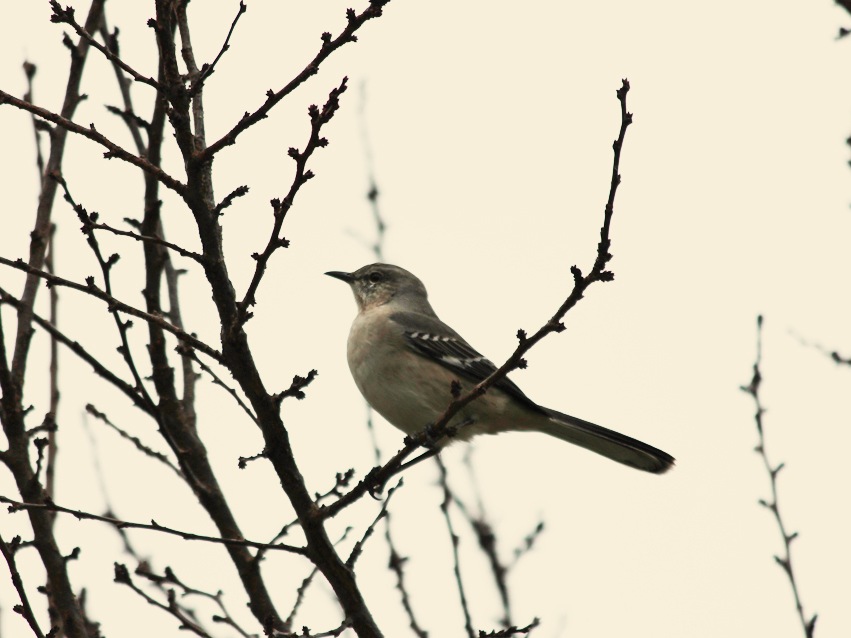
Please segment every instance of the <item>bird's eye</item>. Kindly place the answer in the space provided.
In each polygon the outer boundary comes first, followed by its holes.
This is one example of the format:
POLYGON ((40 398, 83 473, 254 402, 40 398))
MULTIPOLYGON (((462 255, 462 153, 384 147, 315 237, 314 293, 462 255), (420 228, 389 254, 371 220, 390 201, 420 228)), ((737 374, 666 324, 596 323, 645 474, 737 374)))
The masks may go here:
POLYGON ((382 281, 383 277, 382 273, 378 272, 374 272, 369 275, 369 278, 370 282, 375 283, 382 281))

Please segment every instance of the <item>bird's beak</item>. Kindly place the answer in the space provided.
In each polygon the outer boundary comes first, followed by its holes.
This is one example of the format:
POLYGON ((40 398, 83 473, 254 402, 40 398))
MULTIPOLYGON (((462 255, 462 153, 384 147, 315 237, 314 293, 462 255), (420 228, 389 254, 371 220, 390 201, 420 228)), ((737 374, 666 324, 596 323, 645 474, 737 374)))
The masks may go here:
POLYGON ((330 271, 325 273, 327 275, 345 282, 351 284, 354 280, 354 276, 350 273, 343 272, 339 271, 330 271))

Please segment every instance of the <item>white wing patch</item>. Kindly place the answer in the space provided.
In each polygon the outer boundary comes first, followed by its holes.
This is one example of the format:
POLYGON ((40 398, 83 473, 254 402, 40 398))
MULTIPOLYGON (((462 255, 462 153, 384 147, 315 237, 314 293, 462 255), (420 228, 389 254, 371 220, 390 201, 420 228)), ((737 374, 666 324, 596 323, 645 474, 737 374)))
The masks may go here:
POLYGON ((484 367, 490 370, 489 374, 497 369, 494 364, 467 344, 453 337, 423 332, 408 332, 404 333, 414 342, 431 342, 427 345, 423 344, 424 348, 419 349, 426 350, 429 355, 449 366, 463 368, 473 371, 484 367))
MULTIPOLYGON (((410 349, 418 355, 431 360, 459 375, 459 379, 465 379, 474 383, 479 383, 496 371, 496 366, 449 328, 441 323, 437 317, 415 313, 397 312, 389 318, 400 327, 405 341, 410 349)), ((507 376, 494 384, 494 388, 499 390, 512 397, 531 410, 544 413, 544 409, 533 402, 507 376)))

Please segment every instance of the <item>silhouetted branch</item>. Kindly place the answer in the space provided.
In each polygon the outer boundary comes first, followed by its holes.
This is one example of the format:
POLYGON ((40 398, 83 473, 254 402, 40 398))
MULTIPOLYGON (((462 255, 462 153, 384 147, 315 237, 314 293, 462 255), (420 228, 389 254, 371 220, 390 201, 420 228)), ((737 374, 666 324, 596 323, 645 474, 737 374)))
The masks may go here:
POLYGON ((13 606, 13 610, 24 617, 35 635, 39 638, 46 638, 38 624, 27 597, 23 582, 16 566, 14 554, 19 545, 21 540, 18 536, 14 537, 8 545, 0 535, 0 549, 8 565, 13 585, 17 591, 20 598, 21 604, 13 606))
MULTIPOLYGON (((39 288, 38 278, 31 273, 26 278, 17 308, 17 322, 11 366, 6 358, 5 343, 0 349, 0 418, 8 447, 0 457, 12 474, 22 499, 27 502, 38 503, 43 501, 45 490, 38 477, 39 467, 33 468, 30 450, 31 437, 27 430, 25 420, 30 408, 23 405, 22 399, 29 391, 25 391, 26 373, 30 355, 33 335, 34 308, 39 288)), ((53 530, 53 515, 46 511, 29 511, 28 515, 33 532, 33 544, 37 550, 47 578, 48 609, 54 612, 50 618, 57 626, 57 630, 69 638, 88 638, 90 626, 70 582, 66 558, 60 550, 53 530)), ((30 236, 28 261, 18 260, 26 268, 40 270, 44 265, 52 227, 52 215, 57 186, 42 175, 34 225, 30 236)), ((60 115, 49 114, 55 118, 68 123, 72 120, 79 104, 84 97, 79 90, 90 44, 81 39, 76 45, 67 37, 65 42, 71 54, 70 67, 60 115)), ((61 172, 67 136, 65 129, 48 129, 50 133, 50 151, 43 173, 61 172)), ((102 18, 103 0, 92 0, 86 20, 87 29, 95 28, 102 18)), ((11 103, 33 114, 45 111, 24 100, 20 100, 4 92, 0 92, 0 104, 11 103)), ((6 339, 0 327, 0 341, 6 339)), ((41 130, 42 125, 37 122, 36 127, 41 130)), ((27 68, 28 75, 35 71, 27 68)))
POLYGON ((257 423, 257 419, 251 410, 240 397, 235 390, 222 381, 215 372, 198 358, 193 349, 180 346, 178 346, 177 352, 185 357, 189 357, 191 360, 196 362, 202 370, 211 376, 213 384, 221 387, 231 395, 238 404, 254 423, 257 423))
POLYGON ((181 622, 180 629, 185 629, 189 630, 203 638, 213 638, 197 622, 190 618, 176 602, 176 592, 172 589, 167 590, 168 605, 164 604, 150 596, 133 583, 129 571, 125 565, 116 562, 114 566, 115 571, 114 582, 126 585, 150 604, 159 608, 174 616, 181 622))
MULTIPOLYGON (((294 623, 296 615, 304 599, 307 590, 318 572, 318 568, 314 567, 298 588, 296 594, 296 599, 290 613, 284 623, 285 631, 289 631, 294 623)), ((351 527, 347 527, 341 536, 335 544, 338 545, 347 538, 352 529, 351 527)), ((261 553, 258 552, 258 559, 261 553)))
MULTIPOLYGON (((130 92, 131 81, 125 76, 121 66, 113 60, 112 64, 124 105, 124 110, 112 106, 106 105, 108 111, 117 115, 124 121, 134 141, 139 156, 145 156, 148 150, 145 142, 142 137, 141 130, 150 131, 150 123, 146 121, 135 113, 130 92)), ((109 50, 118 58, 119 52, 118 29, 111 33, 108 28, 106 17, 104 13, 99 29, 102 39, 109 50)))
MULTIPOLYGON (((40 183, 45 173, 45 167, 41 147, 41 136, 42 122, 32 115, 32 119, 35 138, 36 158, 39 179, 40 183)), ((25 61, 23 66, 27 80, 27 91, 23 98, 25 102, 34 103, 33 90, 33 79, 37 71, 36 65, 25 61)))
POLYGON ((183 196, 187 194, 186 185, 173 178, 160 168, 152 164, 148 160, 127 151, 98 132, 91 123, 88 128, 79 125, 69 119, 28 103, 0 90, 0 105, 8 104, 29 112, 55 124, 63 129, 85 137, 108 149, 104 156, 107 160, 115 157, 131 164, 150 174, 168 188, 183 196))
POLYGON ((163 90, 153 78, 143 76, 130 67, 110 50, 102 45, 83 27, 76 22, 74 18, 74 9, 68 6, 64 11, 56 0, 50 0, 50 5, 53 11, 51 18, 51 22, 60 24, 65 23, 72 27, 78 35, 99 51, 111 62, 117 65, 123 70, 133 77, 135 81, 146 84, 158 91, 163 90))
POLYGON ((92 277, 87 278, 86 286, 48 273, 30 266, 20 259, 13 261, 0 256, 0 263, 37 276, 47 281, 49 285, 59 285, 83 292, 106 302, 111 310, 116 310, 145 320, 171 333, 191 347, 200 351, 216 360, 221 361, 222 355, 216 350, 205 344, 195 337, 177 328, 159 316, 152 315, 122 302, 101 290, 95 285, 92 277))
POLYGON ((273 398, 279 405, 285 397, 293 397, 299 400, 305 399, 305 395, 303 389, 309 385, 315 378, 318 374, 317 370, 313 369, 308 372, 307 377, 300 377, 299 375, 295 375, 290 387, 288 389, 274 395, 273 398))
POLYGON ((0 495, 0 503, 6 503, 10 505, 8 512, 12 513, 21 510, 40 510, 67 513, 77 518, 105 522, 120 528, 142 529, 160 532, 181 537, 186 540, 196 540, 234 546, 261 548, 268 550, 278 550, 307 556, 305 548, 278 543, 272 544, 263 543, 242 539, 229 539, 213 537, 178 530, 160 525, 152 520, 150 524, 132 522, 71 509, 59 505, 46 498, 44 503, 30 503, 20 502, 0 495))
POLYGON ((218 216, 221 215, 223 210, 231 205, 236 198, 243 196, 249 192, 249 186, 243 185, 238 187, 224 198, 214 209, 214 215, 218 216))
MULTIPOLYGON (((70 350, 91 366, 96 373, 121 391, 133 401, 135 405, 147 413, 153 415, 152 409, 142 398, 135 388, 106 368, 77 342, 70 339, 57 329, 49 322, 33 313, 33 321, 70 350)), ((0 287, 0 303, 7 303, 17 308, 21 302, 0 287)))
POLYGON ((537 617, 530 624, 524 627, 520 628, 512 626, 502 630, 494 631, 487 633, 480 631, 478 638, 510 638, 519 634, 528 634, 541 623, 537 617))
POLYGON ((291 147, 287 154, 296 161, 295 175, 289 191, 283 200, 274 199, 271 203, 274 211, 274 220, 272 232, 266 247, 261 254, 255 253, 251 255, 256 261, 255 271, 242 301, 238 303, 239 314, 238 323, 243 324, 251 317, 248 308, 256 303, 255 295, 266 269, 269 258, 279 248, 289 246, 289 241, 280 236, 281 227, 288 212, 291 208, 301 186, 314 176, 313 172, 306 169, 307 162, 315 150, 327 146, 328 142, 326 138, 320 136, 321 128, 330 121, 340 106, 339 102, 340 96, 347 90, 347 78, 344 77, 340 85, 331 91, 328 99, 321 111, 316 105, 311 105, 308 110, 311 122, 311 134, 303 152, 291 147))
MULTIPOLYGON (((177 577, 171 567, 166 567, 162 575, 153 573, 149 568, 147 563, 142 562, 133 573, 142 576, 155 583, 165 592, 165 585, 170 584, 181 588, 182 592, 181 596, 197 595, 214 601, 224 616, 213 615, 212 620, 217 623, 229 625, 245 638, 249 638, 249 634, 235 621, 226 608, 223 601, 224 595, 220 589, 215 594, 189 586, 177 577)), ((181 606, 180 608, 183 613, 191 614, 192 619, 195 620, 195 612, 181 606)))
POLYGON ((346 562, 347 567, 353 569, 356 561, 360 556, 363 550, 365 543, 374 532, 374 529, 378 522, 386 516, 388 505, 393 493, 403 484, 400 478, 399 483, 388 491, 387 495, 384 499, 379 513, 373 521, 368 527, 360 540, 356 542, 346 562))
POLYGON ((794 575, 791 558, 791 542, 798 536, 797 532, 787 534, 779 509, 777 487, 777 476, 785 464, 781 463, 775 467, 770 464, 766 451, 762 417, 765 411, 761 403, 759 393, 762 381, 760 366, 761 362, 763 318, 761 314, 757 320, 757 354, 756 361, 753 367, 754 373, 749 386, 741 386, 741 390, 753 397, 756 405, 755 419, 759 437, 759 442, 755 449, 760 454, 770 478, 772 499, 770 503, 760 498, 759 503, 773 513, 783 539, 786 555, 782 558, 774 556, 777 563, 783 568, 789 579, 795 599, 796 607, 806 638, 813 638, 817 614, 806 620, 794 575))
MULTIPOLYGON (((203 84, 206 79, 214 73, 215 67, 223 55, 229 48, 229 42, 237 23, 242 15, 247 9, 246 5, 240 0, 238 12, 231 25, 224 43, 220 51, 212 63, 208 65, 204 64, 197 76, 192 78, 192 84, 189 89, 189 95, 194 96, 203 88, 203 84)), ((189 3, 184 3, 183 8, 184 6, 189 3)))
POLYGON ((472 622, 461 574, 458 549, 459 541, 459 537, 455 534, 451 519, 449 512, 449 507, 452 502, 452 494, 448 486, 446 468, 438 455, 435 459, 439 468, 439 483, 444 493, 444 497, 440 507, 445 519, 450 538, 452 544, 454 572, 459 594, 459 599, 465 619, 465 628, 469 638, 475 638, 472 622))
POLYGON ((94 229, 102 229, 119 236, 129 237, 137 241, 143 241, 155 243, 168 248, 176 252, 182 256, 193 260, 202 265, 203 263, 201 255, 178 246, 159 237, 146 236, 135 233, 114 228, 106 224, 95 222, 97 213, 92 213, 87 220, 83 221, 84 225, 94 229))
POLYGON ((111 422, 107 416, 101 412, 92 404, 88 404, 84 407, 88 413, 104 423, 115 431, 123 438, 132 442, 136 448, 144 454, 159 461, 171 469, 182 480, 186 480, 182 472, 165 454, 158 452, 143 444, 139 438, 131 435, 111 422))
POLYGON ((321 35, 322 44, 319 52, 309 64, 292 80, 278 92, 268 91, 266 102, 252 114, 245 113, 241 120, 224 136, 205 150, 198 159, 199 163, 204 164, 210 161, 214 155, 226 146, 234 144, 238 135, 250 127, 266 118, 271 109, 310 77, 318 72, 320 64, 332 53, 348 42, 353 42, 357 40, 354 34, 366 21, 382 16, 382 7, 387 4, 390 0, 370 0, 370 6, 360 14, 356 14, 351 8, 347 10, 346 15, 348 23, 346 27, 337 38, 332 40, 331 34, 326 32, 321 35))

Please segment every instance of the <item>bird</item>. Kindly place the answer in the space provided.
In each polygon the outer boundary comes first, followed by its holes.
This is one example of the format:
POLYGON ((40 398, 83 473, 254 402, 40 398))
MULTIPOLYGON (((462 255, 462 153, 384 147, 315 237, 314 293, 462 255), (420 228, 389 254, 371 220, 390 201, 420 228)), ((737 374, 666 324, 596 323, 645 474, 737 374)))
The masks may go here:
MULTIPOLYGON (((412 437, 441 416, 451 401, 453 384, 459 384, 465 393, 498 369, 449 326, 440 320, 429 302, 425 286, 414 274, 400 267, 384 263, 372 263, 352 272, 330 271, 324 274, 349 284, 359 310, 350 330, 347 343, 347 360, 354 381, 367 403, 391 424, 412 437)), ((469 440, 472 436, 512 431, 532 431, 541 432, 591 451, 630 467, 659 475, 673 467, 675 459, 665 452, 633 438, 584 420, 539 405, 526 396, 506 375, 484 394, 461 409, 450 422, 455 435, 436 442, 435 451, 454 440, 469 440)))

